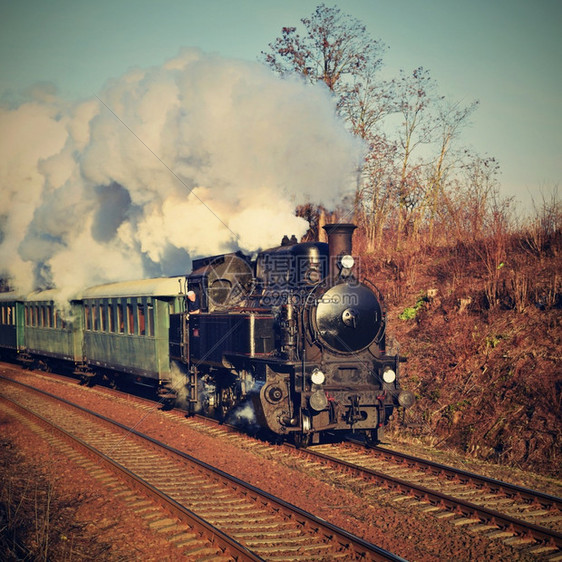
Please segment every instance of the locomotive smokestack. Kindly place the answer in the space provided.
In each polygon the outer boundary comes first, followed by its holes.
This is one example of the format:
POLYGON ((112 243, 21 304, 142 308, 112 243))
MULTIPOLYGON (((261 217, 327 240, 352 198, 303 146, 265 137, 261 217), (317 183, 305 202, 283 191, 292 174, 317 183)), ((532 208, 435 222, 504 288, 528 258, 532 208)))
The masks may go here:
POLYGON ((327 224, 322 227, 326 232, 328 237, 329 253, 330 262, 329 266, 330 270, 329 275, 334 282, 337 277, 340 268, 338 267, 341 256, 352 254, 352 240, 353 232, 357 227, 352 224, 342 223, 340 224, 327 224))

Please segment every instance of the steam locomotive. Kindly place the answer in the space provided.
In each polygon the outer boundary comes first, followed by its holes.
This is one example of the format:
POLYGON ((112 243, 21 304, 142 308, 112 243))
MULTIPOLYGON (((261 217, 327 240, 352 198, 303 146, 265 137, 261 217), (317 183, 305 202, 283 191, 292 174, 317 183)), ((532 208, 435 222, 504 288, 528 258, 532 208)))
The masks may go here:
POLYGON ((240 252, 193 260, 193 271, 188 276, 93 286, 71 301, 63 315, 56 289, 23 296, 0 292, 0 355, 12 355, 27 364, 68 368, 88 384, 103 377, 115 385, 127 380, 156 390, 164 402, 185 401, 189 410, 226 419, 243 419, 247 411, 255 425, 280 436, 291 437, 298 446, 319 442, 323 435, 352 430, 363 434, 368 442, 377 442, 395 407, 413 405, 413 393, 400 389, 399 376, 401 357, 396 353, 387 353, 382 299, 374 285, 360 278, 359 266, 352 256, 352 237, 355 226, 350 224, 325 225, 329 243, 315 242, 298 243, 285 237, 281 246, 260 252, 254 260, 240 252))
POLYGON ((187 277, 187 290, 197 295, 199 312, 171 315, 171 325, 175 326, 172 358, 188 366, 190 403, 204 411, 223 417, 251 402, 259 425, 278 435, 291 435, 298 445, 317 443, 325 432, 360 431, 369 442, 377 442, 394 409, 398 406, 409 407, 413 402, 413 393, 401 389, 399 382, 400 355, 387 355, 385 341, 385 316, 380 295, 373 285, 359 279, 358 268, 352 255, 352 236, 355 226, 350 224, 325 225, 329 243, 314 242, 302 243, 285 238, 281 246, 260 252, 254 262, 239 253, 212 257, 194 261, 192 273, 187 277))

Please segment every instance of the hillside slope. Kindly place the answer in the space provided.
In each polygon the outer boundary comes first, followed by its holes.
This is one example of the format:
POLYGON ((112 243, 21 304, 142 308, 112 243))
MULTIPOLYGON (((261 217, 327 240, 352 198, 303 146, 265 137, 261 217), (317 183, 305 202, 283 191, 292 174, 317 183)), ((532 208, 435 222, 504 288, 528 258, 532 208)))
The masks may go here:
POLYGON ((506 248, 506 258, 493 269, 486 267, 482 257, 484 253, 468 246, 449 248, 381 260, 371 256, 364 257, 363 264, 369 275, 387 297, 388 332, 399 341, 401 354, 409 356, 402 373, 402 385, 416 393, 416 405, 393 423, 391 432, 419 439, 426 443, 460 450, 476 457, 556 476, 562 475, 562 375, 561 371, 562 329, 562 237, 559 232, 538 250, 531 251, 524 239, 513 237, 506 248))

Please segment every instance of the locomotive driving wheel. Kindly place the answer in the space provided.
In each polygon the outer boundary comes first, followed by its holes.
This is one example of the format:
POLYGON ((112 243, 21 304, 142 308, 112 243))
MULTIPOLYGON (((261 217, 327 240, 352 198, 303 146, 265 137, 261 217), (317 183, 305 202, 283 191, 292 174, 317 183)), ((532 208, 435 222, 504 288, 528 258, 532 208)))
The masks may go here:
POLYGON ((219 402, 217 410, 217 414, 221 422, 225 421, 228 413, 234 406, 236 402, 235 396, 232 387, 226 387, 221 389, 219 398, 219 402))

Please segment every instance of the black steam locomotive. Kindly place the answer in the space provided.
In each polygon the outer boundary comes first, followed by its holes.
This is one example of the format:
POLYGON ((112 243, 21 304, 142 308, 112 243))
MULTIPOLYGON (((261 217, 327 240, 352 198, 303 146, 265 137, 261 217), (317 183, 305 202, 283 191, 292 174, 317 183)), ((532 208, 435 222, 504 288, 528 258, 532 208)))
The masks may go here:
POLYGON ((361 432, 369 442, 377 442, 394 409, 398 406, 410 407, 414 400, 411 392, 402 390, 399 383, 400 356, 385 353, 385 315, 377 289, 365 280, 361 282, 352 252, 352 236, 355 226, 350 224, 331 224, 324 227, 328 235, 328 244, 319 242, 298 243, 285 237, 281 246, 263 251, 253 261, 240 252, 195 260, 186 287, 194 303, 186 300, 193 310, 171 315, 170 358, 186 365, 188 373, 188 401, 193 409, 224 418, 233 413, 241 418, 249 405, 258 425, 282 436, 291 436, 299 446, 318 442, 323 434, 351 430, 361 432))

